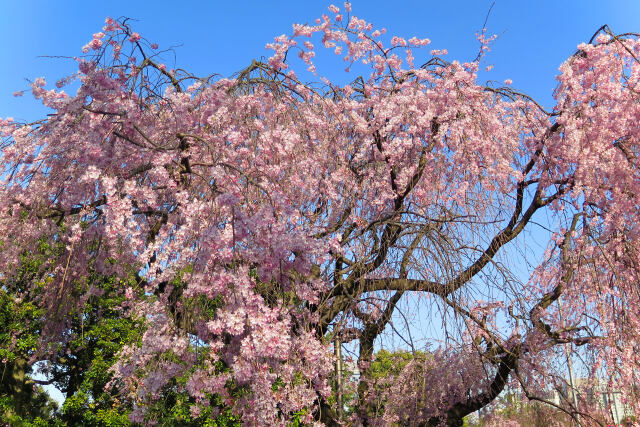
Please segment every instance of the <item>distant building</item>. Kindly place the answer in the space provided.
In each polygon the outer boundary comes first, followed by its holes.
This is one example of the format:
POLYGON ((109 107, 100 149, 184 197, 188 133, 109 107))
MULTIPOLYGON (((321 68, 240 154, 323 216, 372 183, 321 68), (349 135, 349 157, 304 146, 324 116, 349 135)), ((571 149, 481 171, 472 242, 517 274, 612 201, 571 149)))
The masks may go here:
MULTIPOLYGON (((588 384, 586 380, 582 379, 575 379, 575 386, 581 399, 585 399, 590 403, 599 405, 602 409, 608 412, 612 419, 614 424, 619 424, 625 417, 634 415, 629 405, 625 404, 622 399, 622 392, 608 389, 604 386, 588 384)), ((554 391, 549 398, 553 403, 558 404, 568 401, 573 403, 573 396, 574 390, 565 385, 559 389, 554 391)))

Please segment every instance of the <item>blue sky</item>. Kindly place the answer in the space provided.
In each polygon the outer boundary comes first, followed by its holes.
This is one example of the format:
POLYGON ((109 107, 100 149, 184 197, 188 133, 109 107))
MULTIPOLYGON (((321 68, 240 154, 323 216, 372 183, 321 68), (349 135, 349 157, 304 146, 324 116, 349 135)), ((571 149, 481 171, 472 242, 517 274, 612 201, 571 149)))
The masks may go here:
MULTIPOLYGON (((102 26, 106 16, 135 18, 134 28, 150 41, 159 43, 162 48, 176 45, 176 64, 199 75, 215 73, 227 76, 249 64, 251 59, 269 54, 263 47, 277 35, 290 32, 292 23, 310 23, 326 11, 330 1, 281 0, 232 2, 185 0, 181 2, 157 0, 153 2, 112 0, 103 2, 26 0, 1 0, 0 9, 0 117, 12 116, 20 120, 36 120, 47 112, 29 97, 13 98, 12 92, 29 88, 25 80, 43 76, 51 83, 75 69, 73 61, 38 57, 45 55, 75 56, 81 53, 80 49, 102 26)), ((528 93, 550 108, 554 103, 551 96, 558 65, 572 53, 579 42, 588 40, 598 27, 606 23, 616 32, 640 31, 640 0, 605 1, 518 1, 496 0, 488 22, 488 32, 500 35, 484 63, 495 65, 494 70, 482 78, 497 80, 512 79, 515 88, 528 93)), ((481 28, 493 0, 458 1, 404 0, 353 0, 353 13, 396 35, 430 37, 434 49, 449 49, 448 59, 469 60, 477 53, 476 31, 481 28)), ((342 70, 343 64, 336 60, 336 70, 342 70)), ((335 77, 328 70, 325 75, 335 77)))

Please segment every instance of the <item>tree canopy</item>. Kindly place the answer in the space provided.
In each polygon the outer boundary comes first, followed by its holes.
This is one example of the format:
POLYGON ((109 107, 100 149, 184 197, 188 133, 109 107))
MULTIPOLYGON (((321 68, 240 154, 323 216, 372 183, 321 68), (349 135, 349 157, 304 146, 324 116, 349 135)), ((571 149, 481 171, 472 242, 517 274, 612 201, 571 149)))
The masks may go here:
MULTIPOLYGON (((560 67, 552 112, 510 87, 479 83, 478 70, 492 38, 481 32, 479 57, 467 62, 447 61, 443 51, 428 51, 429 39, 393 37, 352 15, 347 3, 342 12, 334 6, 313 25, 294 25, 294 34, 278 36, 268 47, 274 54, 229 78, 197 76, 162 64, 163 51, 136 33, 126 20, 108 20, 77 58, 78 72, 48 89, 43 77, 33 81, 31 94, 54 112, 34 124, 1 119, 3 180, 0 190, 0 272, 4 289, 20 278, 25 293, 37 292, 36 309, 42 311, 38 342, 30 360, 48 360, 58 344, 80 339, 68 333, 89 318, 90 330, 119 337, 123 321, 145 323, 106 356, 118 353, 105 387, 131 406, 130 421, 149 424, 163 415, 156 404, 169 396, 193 418, 224 416, 247 425, 335 424, 461 426, 465 416, 492 404, 505 389, 517 390, 527 399, 551 406, 584 425, 607 423, 609 409, 591 398, 588 390, 599 387, 621 392, 630 408, 638 413, 638 346, 640 342, 640 169, 639 39, 636 34, 615 35, 605 26, 560 67), (351 83, 306 83, 305 75, 319 73, 315 44, 331 51, 353 71, 351 83), (415 348, 410 329, 395 327, 408 300, 418 307, 413 315, 438 321, 426 348, 415 348), (389 353, 374 356, 384 335, 393 334, 408 344, 388 367, 389 353), (44 245, 55 249, 27 278, 15 267, 44 245), (549 399, 550 390, 575 387, 574 398, 549 399), (566 364, 573 361, 580 380, 566 376, 566 364), (545 242, 538 253, 527 245, 534 238, 545 242), (72 96, 62 89, 69 84, 79 87, 72 96), (107 292, 109 308, 96 301, 107 292)), ((91 333, 80 338, 90 350, 91 333)))

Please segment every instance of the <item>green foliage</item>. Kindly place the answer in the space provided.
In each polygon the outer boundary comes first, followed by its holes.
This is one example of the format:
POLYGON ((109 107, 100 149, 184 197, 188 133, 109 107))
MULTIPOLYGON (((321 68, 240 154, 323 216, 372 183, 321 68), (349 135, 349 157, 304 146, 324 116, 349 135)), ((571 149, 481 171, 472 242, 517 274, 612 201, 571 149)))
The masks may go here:
MULTIPOLYGON (((84 279, 73 282, 72 292, 82 294, 91 288, 90 296, 83 305, 65 314, 68 328, 47 363, 46 371, 49 382, 62 392, 65 398, 61 408, 32 380, 29 360, 36 353, 47 312, 37 304, 51 278, 47 273, 47 261, 56 251, 44 241, 36 252, 23 255, 20 265, 12 279, 0 283, 0 354, 2 373, 0 384, 0 420, 12 426, 81 426, 102 427, 133 425, 129 420, 133 403, 121 397, 116 386, 105 388, 113 378, 110 370, 124 345, 139 343, 145 328, 144 319, 132 319, 122 308, 125 302, 124 289, 130 286, 140 297, 155 298, 155 295, 144 295, 133 272, 128 278, 107 277, 94 273, 84 279), (35 282, 38 292, 28 291, 35 282)), ((157 421, 159 426, 182 426, 233 427, 241 425, 239 418, 231 413, 220 396, 210 396, 206 405, 198 404, 199 415, 194 417, 192 409, 197 404, 184 389, 190 372, 163 387, 162 398, 149 408, 147 415, 157 421)), ((187 328, 201 318, 214 318, 216 309, 223 303, 218 299, 182 298, 184 285, 180 276, 167 284, 168 297, 176 300, 174 320, 187 328)), ((208 349, 193 345, 192 350, 198 359, 205 359, 208 349)), ((247 391, 229 384, 232 398, 239 398, 247 391)), ((299 427, 305 412, 301 411, 296 417, 292 426, 299 427)), ((215 366, 220 373, 227 369, 221 361, 215 366)))
POLYGON ((135 286, 134 278, 129 279, 130 284, 112 277, 93 276, 88 281, 97 288, 97 294, 90 297, 82 310, 73 315, 70 325, 70 339, 66 345, 66 353, 57 359, 51 367, 50 375, 55 381, 55 385, 66 394, 66 399, 62 407, 60 418, 68 425, 105 426, 127 425, 130 405, 117 399, 118 391, 113 387, 109 390, 104 389, 113 376, 108 369, 116 362, 118 353, 125 344, 133 343, 140 339, 145 326, 141 320, 122 315, 121 307, 126 297, 117 291, 127 285, 135 286))
POLYGON ((66 399, 60 411, 57 405, 41 387, 35 387, 30 360, 36 355, 44 325, 46 312, 39 303, 51 278, 47 271, 47 263, 60 248, 42 240, 35 251, 23 254, 14 275, 0 283, 0 354, 2 373, 0 384, 0 419, 12 425, 72 425, 107 426, 126 425, 130 408, 118 401, 115 394, 104 390, 105 385, 112 378, 108 368, 113 365, 117 354, 125 343, 131 343, 139 338, 143 326, 141 322, 123 315, 121 307, 125 299, 121 292, 125 285, 136 285, 132 276, 126 281, 94 274, 82 281, 74 281, 72 292, 84 292, 92 287, 91 297, 78 309, 66 314, 68 329, 54 348, 54 353, 46 355, 48 361, 46 367, 49 381, 65 394, 66 399))
POLYGON ((43 310, 36 305, 35 301, 38 296, 29 290, 28 284, 34 282, 41 287, 46 284, 48 277, 41 273, 41 268, 54 252, 48 244, 41 242, 36 253, 24 254, 21 258, 21 262, 14 276, 0 283, 0 358, 4 364, 9 363, 21 358, 29 358, 35 351, 38 340, 39 322, 43 315, 43 310))
MULTIPOLYGON (((155 421, 159 426, 212 427, 237 427, 241 426, 239 418, 233 415, 229 409, 225 407, 224 401, 220 396, 207 394, 208 401, 197 403, 195 399, 189 395, 185 388, 188 380, 195 369, 194 367, 181 376, 171 380, 162 390, 162 399, 154 402, 147 410, 146 417, 155 421), (192 411, 193 407, 197 412, 192 411)), ((192 346, 190 350, 196 352, 195 356, 201 361, 208 359, 208 349, 206 348, 192 346)), ((215 372, 221 373, 229 370, 221 360, 214 363, 215 372)), ((236 399, 242 394, 243 389, 238 389, 230 395, 236 399)))
POLYGON ((43 286, 47 279, 40 273, 41 267, 52 254, 50 246, 42 242, 34 253, 23 256, 13 279, 0 282, 0 420, 12 426, 34 426, 55 425, 53 418, 57 409, 57 405, 42 388, 37 386, 31 375, 29 361, 36 349, 43 311, 35 303, 36 294, 28 292, 27 282, 34 281, 43 286))
POLYGON ((2 384, 3 389, 0 393, 0 420, 10 426, 23 426, 27 427, 54 426, 62 425, 56 418, 56 413, 58 406, 41 387, 34 387, 33 382, 28 379, 21 384, 22 388, 16 393, 6 392, 5 385, 6 378, 3 377, 2 384))
POLYGON ((408 363, 415 359, 415 360, 422 361, 427 360, 430 356, 429 354, 421 351, 417 351, 414 353, 406 351, 402 351, 390 352, 383 349, 376 353, 373 361, 370 366, 369 371, 370 377, 373 379, 381 379, 394 377, 400 373, 408 363))
MULTIPOLYGON (((379 396, 383 396, 389 387, 391 387, 402 373, 405 367, 412 361, 423 362, 428 360, 432 357, 429 353, 421 351, 409 352, 411 351, 396 351, 392 352, 382 349, 375 354, 373 359, 366 374, 369 380, 368 393, 379 396)), ((386 403, 386 399, 377 399, 375 403, 368 404, 367 409, 367 415, 374 418, 381 416, 384 412, 386 403)), ((345 402, 349 396, 344 396, 345 402)))
POLYGON ((157 425, 161 426, 210 427, 238 427, 242 425, 238 417, 234 416, 231 411, 225 408, 221 399, 217 396, 211 397, 208 405, 198 405, 199 415, 195 416, 191 409, 195 402, 185 391, 174 383, 165 388, 162 399, 158 401, 149 409, 148 416, 158 421, 157 425))
POLYGON ((294 415, 293 420, 289 423, 288 427, 302 427, 307 426, 301 420, 308 414, 308 410, 306 409, 302 409, 302 410, 295 412, 294 415))

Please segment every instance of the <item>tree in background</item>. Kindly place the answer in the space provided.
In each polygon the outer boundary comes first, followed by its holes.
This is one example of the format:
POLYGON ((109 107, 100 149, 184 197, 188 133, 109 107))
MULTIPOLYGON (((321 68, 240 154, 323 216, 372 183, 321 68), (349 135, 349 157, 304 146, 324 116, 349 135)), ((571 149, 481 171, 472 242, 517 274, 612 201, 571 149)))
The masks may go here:
MULTIPOLYGON (((129 416, 134 404, 124 396, 115 384, 110 384, 113 374, 110 369, 117 360, 117 355, 125 345, 132 345, 138 342, 146 326, 143 319, 128 316, 123 289, 128 286, 132 289, 137 288, 135 275, 128 277, 127 281, 114 277, 104 277, 91 273, 84 281, 75 283, 75 291, 87 297, 80 312, 65 312, 67 328, 59 337, 58 341, 49 343, 49 350, 36 350, 46 314, 38 306, 43 289, 48 279, 46 262, 56 256, 47 244, 43 242, 36 252, 22 255, 17 273, 11 281, 3 282, 0 291, 2 302, 2 315, 0 319, 3 365, 3 373, 0 391, 0 420, 16 426, 48 426, 52 425, 115 426, 131 425, 129 416), (43 385, 53 385, 63 393, 64 400, 60 408, 43 389, 43 385), (28 286, 34 282, 41 284, 34 289, 28 286)), ((149 410, 154 416, 162 420, 164 425, 237 425, 234 417, 223 408, 218 408, 218 416, 212 416, 212 410, 205 411, 200 417, 192 417, 190 407, 194 402, 184 390, 185 379, 177 379, 163 388, 163 399, 149 410)), ((179 287, 179 279, 173 283, 179 287)))
POLYGON ((121 304, 125 298, 120 288, 123 284, 120 279, 101 277, 92 273, 82 282, 77 282, 71 291, 86 298, 80 311, 63 312, 67 329, 54 341, 48 342, 48 348, 38 351, 45 318, 61 313, 46 313, 39 305, 45 289, 51 280, 47 265, 56 255, 59 246, 41 242, 33 253, 22 253, 15 276, 2 282, 2 318, 0 322, 4 376, 2 384, 2 397, 13 404, 2 408, 1 418, 13 425, 56 425, 63 423, 70 425, 120 425, 127 420, 128 411, 125 405, 118 405, 117 390, 103 390, 111 376, 109 369, 116 361, 115 356, 125 343, 134 342, 143 323, 124 316, 121 304), (55 385, 63 394, 66 399, 58 412, 57 406, 42 389, 42 385, 55 385))
POLYGON ((37 290, 29 289, 24 285, 34 280, 30 273, 34 272, 41 259, 32 259, 29 263, 24 256, 23 263, 16 275, 16 280, 4 282, 0 288, 0 353, 1 363, 0 386, 0 420, 11 425, 38 425, 45 426, 50 424, 58 407, 34 380, 31 375, 30 356, 35 352, 38 341, 37 326, 38 320, 43 314, 36 301, 29 296, 37 290))
POLYGON ((111 383, 132 405, 130 421, 143 423, 160 417, 154 409, 173 385, 185 385, 191 417, 218 415, 220 405, 248 426, 300 422, 462 426, 464 416, 493 403, 505 388, 518 389, 528 399, 554 406, 582 424, 598 424, 601 411, 580 395, 555 404, 546 398, 549 388, 566 386, 566 361, 580 358, 580 378, 623 391, 636 412, 638 375, 640 246, 638 144, 640 45, 636 34, 615 35, 605 26, 561 66, 552 113, 512 88, 478 84, 477 71, 492 38, 480 33, 481 51, 476 60, 462 63, 444 60, 445 51, 431 51, 429 60, 417 62, 429 39, 392 37, 351 14, 347 3, 343 14, 335 5, 313 25, 294 25, 294 34, 279 36, 269 46, 274 55, 228 79, 202 78, 164 66, 156 45, 147 43, 123 21, 109 20, 85 47, 78 73, 49 90, 41 77, 32 83, 32 94, 56 113, 32 125, 2 120, 4 180, 0 194, 1 272, 9 281, 21 255, 45 241, 60 248, 49 261, 38 307, 45 312, 38 349, 45 353, 74 323, 73 313, 82 313, 92 294, 91 286, 76 287, 94 271, 104 277, 126 278, 128 268, 136 272, 136 289, 125 281, 116 282, 132 317, 144 319, 148 327, 120 351, 111 383), (412 359, 382 391, 371 368, 376 344, 385 333, 409 335, 393 325, 408 300, 420 305, 417 315, 438 321, 441 331, 430 334, 428 357, 412 359), (334 364, 341 365, 331 350, 331 341, 355 348, 355 400, 348 414, 330 398, 334 364), (299 64, 316 74, 315 45, 319 44, 337 54, 354 71, 352 84, 304 84, 299 64), (527 249, 525 237, 534 231, 547 247, 542 256, 527 249), (81 84, 74 96, 60 88, 73 79, 81 84))

